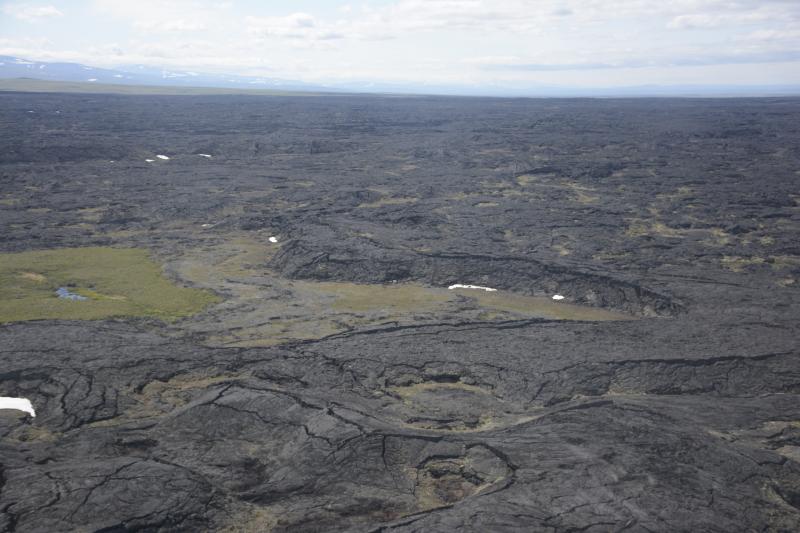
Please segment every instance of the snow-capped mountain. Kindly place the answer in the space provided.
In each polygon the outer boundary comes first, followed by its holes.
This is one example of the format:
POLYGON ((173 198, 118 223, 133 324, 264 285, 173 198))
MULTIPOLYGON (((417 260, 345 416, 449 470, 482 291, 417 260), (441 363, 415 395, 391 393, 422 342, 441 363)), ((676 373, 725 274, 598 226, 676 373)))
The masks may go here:
POLYGON ((252 89, 270 89, 300 91, 330 91, 336 89, 302 82, 273 78, 210 74, 190 71, 159 69, 140 65, 136 65, 117 70, 92 67, 76 63, 41 62, 8 56, 0 56, 0 79, 23 78, 70 82, 83 82, 104 84, 144 85, 252 89))

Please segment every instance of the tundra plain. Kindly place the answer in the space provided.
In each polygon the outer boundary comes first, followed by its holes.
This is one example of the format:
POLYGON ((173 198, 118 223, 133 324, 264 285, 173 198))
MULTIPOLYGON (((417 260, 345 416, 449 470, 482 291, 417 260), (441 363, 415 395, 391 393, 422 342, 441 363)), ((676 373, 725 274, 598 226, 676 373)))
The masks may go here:
POLYGON ((37 414, 0 409, 0 532, 105 531, 398 531, 799 531, 800 516, 800 99, 495 99, 382 96, 299 96, 38 94, 0 93, 0 397, 29 398, 37 414), (86 298, 77 302, 57 298, 60 286, 86 298), (495 288, 495 292, 449 287, 458 284, 495 288))

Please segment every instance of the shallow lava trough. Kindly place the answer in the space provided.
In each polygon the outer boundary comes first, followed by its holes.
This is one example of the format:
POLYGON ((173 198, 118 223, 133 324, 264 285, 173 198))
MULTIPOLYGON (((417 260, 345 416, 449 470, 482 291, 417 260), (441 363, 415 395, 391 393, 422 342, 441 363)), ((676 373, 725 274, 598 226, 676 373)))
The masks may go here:
POLYGON ((372 97, 131 96, 3 93, 0 97, 0 221, 0 532, 101 531, 797 531, 800 526, 800 370, 798 339, 800 256, 800 101, 795 99, 697 100, 551 100, 372 97))

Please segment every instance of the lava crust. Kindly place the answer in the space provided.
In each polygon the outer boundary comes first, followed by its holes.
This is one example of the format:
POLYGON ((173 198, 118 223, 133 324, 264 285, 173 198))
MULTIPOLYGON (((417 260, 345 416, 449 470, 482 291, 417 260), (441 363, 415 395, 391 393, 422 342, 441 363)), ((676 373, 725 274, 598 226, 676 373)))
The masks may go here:
POLYGON ((0 311, 0 397, 29 398, 37 415, 0 409, 0 532, 102 531, 353 532, 472 531, 800 531, 800 150, 800 99, 549 100, 357 96, 135 96, 3 93, 0 97, 0 222, 0 311), (86 254, 80 266, 26 260, 35 251, 77 249, 123 260, 107 273, 86 254), (153 295, 133 282, 128 257, 161 267, 147 274, 164 289, 153 295), (14 314, 13 302, 32 297, 58 304, 58 314, 14 314), (85 299, 61 302, 55 293, 60 287, 85 299), (183 294, 191 303, 177 309, 170 294, 183 294), (475 285, 498 290, 449 289, 453 285, 475 285))

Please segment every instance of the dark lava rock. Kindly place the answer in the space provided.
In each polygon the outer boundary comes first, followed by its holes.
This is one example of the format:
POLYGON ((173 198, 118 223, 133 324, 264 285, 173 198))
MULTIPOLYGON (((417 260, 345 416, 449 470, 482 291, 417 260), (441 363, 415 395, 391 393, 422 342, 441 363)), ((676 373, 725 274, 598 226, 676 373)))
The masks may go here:
MULTIPOLYGON (((253 288, 281 279, 358 282, 476 283, 530 295, 563 294, 575 302, 630 313, 637 320, 592 322, 517 319, 392 323, 260 347, 213 346, 202 333, 175 335, 193 319, 171 325, 147 320, 39 321, 0 325, 0 395, 30 398, 38 416, 0 411, 0 532, 101 531, 800 531, 800 363, 799 234, 800 101, 793 99, 530 100, 368 97, 165 97, 0 94, 1 249, 6 252, 69 246, 106 245, 147 247, 161 261, 172 261, 247 237, 263 243, 276 234, 280 244, 272 255, 254 257, 253 288), (156 153, 169 154, 169 162, 144 163, 156 153), (746 114, 748 131, 736 127, 746 114)), ((253 297, 248 306, 264 306, 264 321, 292 320, 270 314, 269 302, 253 297)), ((232 276, 226 262, 205 264, 232 276)), ((215 318, 237 312, 222 305, 215 318)))

